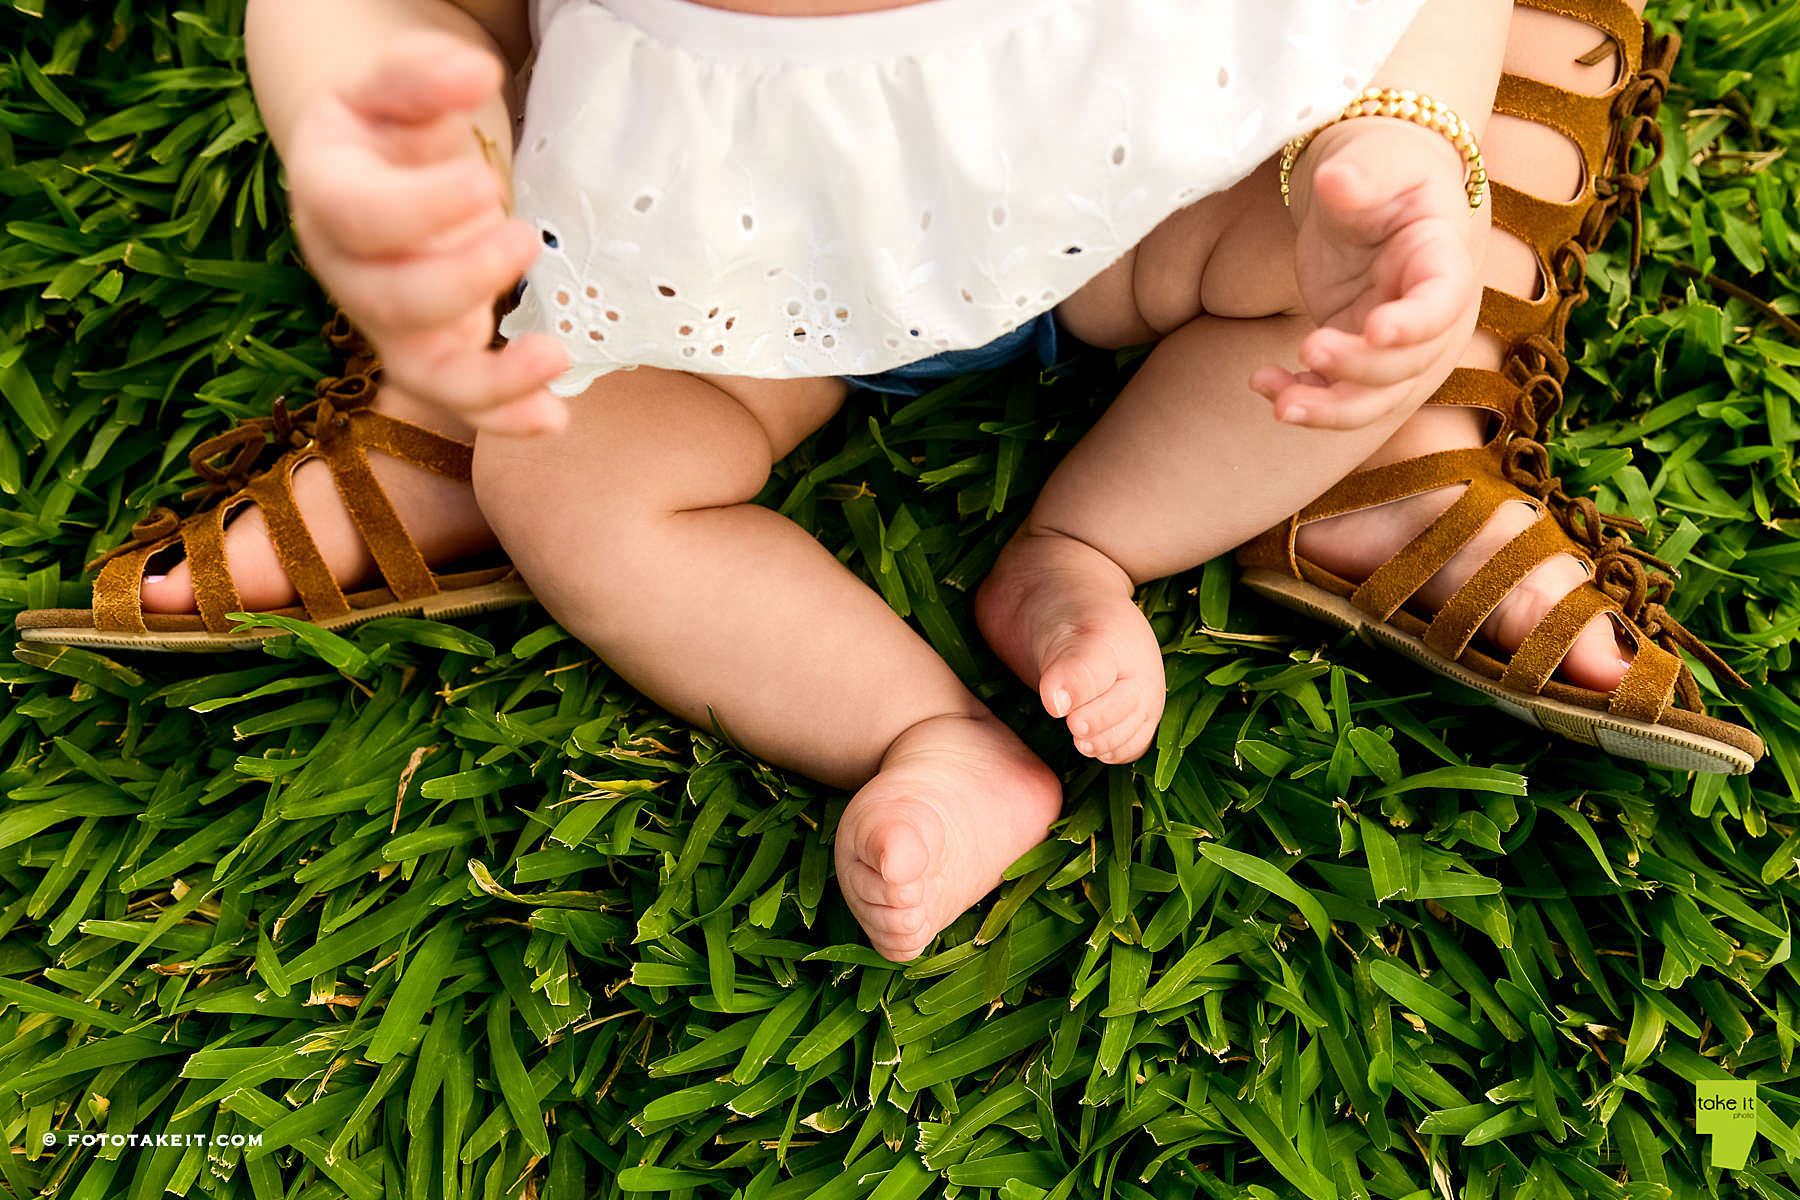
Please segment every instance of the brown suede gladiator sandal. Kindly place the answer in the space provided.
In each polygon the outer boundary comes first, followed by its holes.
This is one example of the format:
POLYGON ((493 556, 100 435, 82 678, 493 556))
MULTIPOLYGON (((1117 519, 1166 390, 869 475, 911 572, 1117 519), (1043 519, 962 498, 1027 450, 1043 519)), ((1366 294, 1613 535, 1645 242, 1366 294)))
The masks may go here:
POLYGON ((369 466, 368 452, 380 452, 465 485, 470 481, 472 446, 372 410, 381 368, 371 348, 340 314, 324 330, 325 341, 344 359, 342 374, 320 380, 313 400, 291 413, 279 398, 270 416, 248 420, 192 448, 189 462, 205 483, 182 496, 201 508, 185 518, 160 505, 133 526, 130 540, 87 565, 99 568, 90 609, 26 610, 15 619, 23 640, 123 649, 205 651, 253 646, 281 629, 234 630, 229 614, 243 609, 227 566, 223 536, 229 515, 247 502, 261 507, 273 548, 300 602, 270 612, 333 629, 392 614, 450 617, 532 600, 531 592, 508 563, 440 575, 425 562, 369 466), (337 584, 295 505, 291 483, 295 467, 312 458, 323 459, 385 585, 344 592, 337 584), (197 614, 146 613, 140 601, 145 568, 155 556, 179 548, 190 562, 197 614), (256 468, 272 449, 280 455, 260 473, 256 468))
MULTIPOLYGON (((1569 313, 1586 298, 1586 260, 1626 209, 1633 209, 1632 267, 1640 250, 1636 208, 1663 143, 1656 119, 1679 44, 1676 37, 1656 38, 1622 0, 1518 0, 1529 7, 1582 20, 1605 34, 1622 68, 1610 91, 1591 97, 1515 75, 1502 76, 1494 111, 1556 129, 1577 146, 1585 172, 1581 194, 1569 203, 1550 202, 1493 181, 1494 222, 1534 249, 1547 293, 1534 302, 1486 288, 1479 320, 1507 348, 1501 371, 1456 369, 1428 404, 1471 406, 1490 413, 1489 440, 1481 448, 1444 450, 1354 473, 1286 522, 1238 549, 1246 585, 1276 602, 1347 629, 1493 697, 1498 707, 1529 724, 1614 754, 1679 769, 1733 773, 1748 772, 1764 750, 1754 732, 1704 714, 1699 685, 1676 649, 1687 649, 1722 682, 1745 686, 1734 670, 1667 613, 1672 568, 1630 543, 1644 528, 1628 518, 1600 514, 1591 500, 1567 495, 1540 440, 1561 403, 1568 364, 1563 349, 1569 313), (1466 491, 1406 547, 1360 583, 1339 577, 1296 552, 1300 525, 1459 484, 1466 491), (1554 604, 1513 655, 1471 642, 1503 598, 1542 562, 1563 553, 1585 564, 1590 578, 1554 604), (1414 596, 1509 501, 1527 501, 1539 518, 1493 555, 1435 614, 1407 607, 1414 596), (1630 668, 1610 695, 1551 678, 1585 627, 1599 614, 1607 614, 1634 650, 1630 668)), ((1605 61, 1604 42, 1584 63, 1605 61)))

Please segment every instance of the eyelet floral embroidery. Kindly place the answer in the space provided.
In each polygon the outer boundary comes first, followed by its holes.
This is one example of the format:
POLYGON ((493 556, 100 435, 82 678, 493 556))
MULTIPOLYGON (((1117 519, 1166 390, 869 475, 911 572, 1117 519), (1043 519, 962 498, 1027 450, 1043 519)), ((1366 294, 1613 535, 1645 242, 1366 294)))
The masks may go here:
MULTIPOLYGON (((1171 213, 1237 182, 1311 119, 1297 114, 1336 111, 1388 55, 1423 0, 1253 0, 1100 0, 1016 0, 1005 23, 982 19, 983 6, 947 5, 938 44, 840 53, 812 61, 760 46, 698 40, 691 46, 626 18, 654 0, 536 0, 539 44, 514 182, 518 215, 537 224, 544 246, 501 333, 549 332, 566 346, 573 365, 552 389, 573 396, 603 373, 640 365, 775 378, 871 374, 947 349, 981 346, 1060 302, 1117 259, 1171 213)), ((709 9, 682 5, 683 20, 703 29, 709 9)))

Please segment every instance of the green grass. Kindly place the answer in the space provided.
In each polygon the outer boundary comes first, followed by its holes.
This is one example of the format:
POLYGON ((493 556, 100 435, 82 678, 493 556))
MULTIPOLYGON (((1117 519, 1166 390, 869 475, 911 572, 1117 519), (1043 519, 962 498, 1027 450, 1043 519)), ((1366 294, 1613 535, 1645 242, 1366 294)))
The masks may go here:
MULTIPOLYGON (((1770 743, 1769 759, 1747 778, 1685 777, 1548 742, 1462 691, 1246 598, 1222 561, 1144 592, 1167 651, 1172 699, 1154 751, 1132 770, 1083 766, 973 636, 966 600, 1050 466, 1101 409, 1131 364, 1091 354, 1049 384, 1025 370, 962 381, 914 404, 862 398, 779 469, 766 494, 865 576, 1065 775, 1069 805, 1056 833, 923 961, 900 970, 867 952, 828 879, 829 835, 846 797, 763 765, 651 709, 539 612, 522 609, 452 626, 402 619, 216 659, 108 655, 13 644, 0 758, 0 1191, 86 1200, 172 1195, 326 1197, 977 1197, 1796 1197, 1800 994, 1789 915, 1800 901, 1800 693, 1791 670, 1800 594, 1793 442, 1800 376, 1792 199, 1800 182, 1800 9, 1785 0, 1677 0, 1654 9, 1688 39, 1663 123, 1671 149, 1646 198, 1646 262, 1630 280, 1619 235, 1593 262, 1595 302, 1579 314, 1568 429, 1552 443, 1566 483, 1642 520, 1684 577, 1674 610, 1755 684, 1730 700, 1770 743), (1694 1080, 1758 1079, 1765 1111, 1748 1169, 1720 1174, 1693 1126, 1694 1080), (261 1148, 41 1146, 49 1131, 262 1134, 261 1148)), ((283 225, 276 167, 245 85, 235 7, 220 0, 0 0, 0 610, 86 602, 78 567, 148 505, 187 487, 185 449, 322 370, 321 305, 283 225)))

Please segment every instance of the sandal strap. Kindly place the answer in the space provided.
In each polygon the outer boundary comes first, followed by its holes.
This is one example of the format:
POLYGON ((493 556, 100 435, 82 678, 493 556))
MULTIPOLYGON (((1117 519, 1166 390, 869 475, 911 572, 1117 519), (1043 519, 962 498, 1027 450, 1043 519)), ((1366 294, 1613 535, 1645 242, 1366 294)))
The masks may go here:
MULTIPOLYGON (((1564 494, 1537 439, 1561 403, 1567 362, 1562 346, 1571 312, 1587 298, 1587 257, 1627 209, 1635 209, 1649 178, 1640 148, 1654 161, 1663 151, 1657 114, 1680 39, 1655 35, 1625 0, 1515 0, 1526 7, 1587 24, 1606 38, 1583 62, 1617 54, 1616 78, 1604 92, 1590 96, 1517 75, 1502 76, 1493 111, 1555 130, 1574 144, 1583 170, 1580 191, 1571 201, 1546 200, 1494 181, 1494 223, 1532 249, 1544 294, 1532 301, 1492 288, 1484 289, 1478 323, 1506 348, 1502 370, 1456 369, 1427 404, 1480 409, 1499 418, 1482 449, 1441 452, 1354 473, 1297 514, 1239 548, 1239 562, 1323 584, 1378 621, 1391 621, 1506 502, 1525 499, 1540 516, 1476 571, 1425 626, 1424 641, 1439 656, 1459 660, 1497 605, 1543 562, 1566 553, 1587 565, 1590 577, 1551 606, 1505 664, 1498 682, 1509 691, 1541 694, 1582 633, 1598 616, 1607 615, 1635 641, 1633 661, 1608 700, 1609 712, 1640 721, 1659 723, 1673 701, 1702 712, 1698 685, 1674 646, 1698 655, 1727 682, 1741 683, 1733 670, 1661 608, 1670 583, 1661 575, 1645 577, 1642 564, 1665 565, 1631 547, 1618 530, 1638 527, 1564 494), (1467 490, 1411 542, 1354 587, 1296 553, 1299 526, 1459 483, 1467 490)), ((1634 222, 1632 261, 1635 270, 1641 222, 1634 222)))
POLYGON ((471 482, 473 445, 461 442, 420 426, 371 410, 359 414, 355 423, 357 440, 365 447, 377 450, 455 482, 466 484, 471 482))
POLYGON ((147 633, 141 597, 144 570, 152 556, 180 544, 189 562, 196 606, 208 632, 229 633, 229 613, 243 610, 224 552, 224 527, 231 510, 250 502, 261 510, 273 549, 308 618, 317 621, 347 615, 353 607, 334 578, 293 497, 292 471, 314 457, 325 460, 342 501, 393 597, 410 601, 437 594, 442 589, 371 468, 367 455, 371 449, 460 484, 470 483, 473 446, 368 408, 375 395, 380 364, 368 343, 339 312, 322 332, 327 346, 347 359, 342 374, 322 380, 313 403, 291 415, 280 400, 270 417, 251 419, 202 444, 193 468, 207 481, 190 499, 231 489, 219 502, 184 519, 163 508, 135 525, 132 539, 89 564, 98 568, 91 605, 95 627, 109 632, 147 633), (295 445, 259 474, 245 478, 272 438, 295 445), (211 460, 230 454, 230 461, 221 466, 211 460))
POLYGON ((1635 74, 1639 70, 1643 23, 1642 17, 1622 0, 1515 0, 1521 6, 1547 13, 1563 16, 1597 28, 1611 40, 1624 62, 1623 76, 1635 74))
POLYGON ((1461 657, 1484 621, 1500 603, 1538 564, 1560 553, 1578 553, 1554 518, 1545 511, 1533 524, 1512 539, 1471 575, 1430 621, 1424 639, 1429 648, 1448 659, 1461 657))
POLYGON ((1502 688, 1536 694, 1543 689, 1581 635, 1595 617, 1618 611, 1616 603, 1594 585, 1591 579, 1572 589, 1546 613, 1513 654, 1500 680, 1502 688))
POLYGON ((318 620, 347 615, 351 609, 329 568, 294 500, 292 489, 292 470, 311 455, 289 458, 285 467, 267 472, 247 484, 243 492, 261 511, 272 546, 283 569, 309 617, 318 620))
POLYGON ((177 543, 179 535, 171 534, 158 541, 140 545, 108 558, 102 563, 92 588, 91 608, 95 629, 102 632, 144 634, 147 630, 142 607, 141 584, 145 566, 152 555, 177 543))
POLYGON ((1496 475, 1498 470, 1492 451, 1486 447, 1444 450, 1358 471, 1341 481, 1290 520, 1296 525, 1345 514, 1443 487, 1471 483, 1477 479, 1496 475))
POLYGON ((1519 385, 1501 372, 1467 367, 1454 368, 1445 381, 1427 402, 1436 406, 1453 406, 1483 409, 1504 419, 1518 407, 1519 385))
MULTIPOLYGON (((1540 338, 1560 348, 1572 310, 1586 298, 1586 252, 1596 246, 1645 184, 1643 173, 1629 171, 1630 149, 1642 140, 1654 148, 1660 139, 1652 115, 1664 92, 1675 39, 1651 37, 1648 25, 1624 0, 1518 0, 1527 7, 1585 24, 1606 39, 1584 61, 1609 53, 1617 57, 1616 77, 1606 91, 1589 95, 1509 72, 1499 80, 1493 112, 1556 130, 1574 146, 1583 172, 1579 192, 1572 200, 1553 202, 1492 180, 1494 224, 1529 246, 1537 264, 1544 293, 1533 301, 1492 288, 1484 289, 1478 323, 1512 353, 1527 339, 1540 338)), ((1497 381, 1483 390, 1490 403, 1477 405, 1500 413, 1499 438, 1518 428, 1535 437, 1541 425, 1516 391, 1508 396, 1497 381)), ((1431 404, 1470 403, 1466 384, 1462 390, 1446 390, 1426 401, 1431 404)))
POLYGON ((1369 575, 1350 597, 1352 605, 1385 623, 1468 543, 1515 490, 1490 475, 1475 478, 1459 498, 1411 542, 1369 575))
POLYGON ((1500 472, 1489 446, 1441 451, 1355 472, 1339 482, 1298 513, 1240 546, 1235 554, 1240 565, 1275 570, 1296 578, 1305 577, 1295 545, 1300 525, 1345 514, 1446 486, 1471 485, 1478 479, 1496 477, 1500 472))
MULTIPOLYGON (((1613 87, 1597 95, 1576 92, 1532 78, 1508 73, 1500 76, 1493 112, 1541 125, 1564 135, 1576 146, 1583 166, 1582 190, 1575 206, 1583 208, 1611 157, 1612 140, 1618 133, 1618 120, 1614 111, 1615 99, 1629 84, 1638 69, 1629 63, 1613 87)), ((1632 37, 1623 40, 1642 46, 1642 33, 1634 28, 1632 37)))
POLYGON ((232 628, 228 613, 243 611, 243 605, 230 574, 224 548, 224 520, 229 511, 238 506, 239 497, 234 496, 206 511, 193 516, 183 525, 181 536, 190 570, 195 601, 205 627, 209 632, 222 633, 232 628))
POLYGON ((204 628, 217 634, 231 631, 230 613, 244 608, 231 577, 224 549, 224 526, 231 511, 248 502, 260 507, 272 548, 310 621, 347 615, 353 608, 336 582, 295 501, 291 474, 303 462, 316 456, 326 461, 344 505, 395 599, 421 599, 441 591, 436 575, 425 561, 369 465, 366 450, 370 448, 458 483, 471 481, 472 446, 364 407, 321 425, 310 444, 289 452, 218 504, 182 520, 156 540, 125 545, 101 558, 90 605, 96 630, 138 634, 147 633, 141 597, 144 570, 151 556, 181 544, 189 563, 196 604, 204 628))
POLYGON ((321 430, 319 447, 329 467, 340 496, 390 591, 399 600, 421 599, 439 592, 437 580, 372 470, 359 431, 364 422, 353 418, 344 427, 321 430))
POLYGON ((1607 710, 1618 716, 1654 724, 1659 721, 1668 707, 1686 667, 1678 655, 1644 638, 1639 638, 1631 665, 1610 699, 1607 710))

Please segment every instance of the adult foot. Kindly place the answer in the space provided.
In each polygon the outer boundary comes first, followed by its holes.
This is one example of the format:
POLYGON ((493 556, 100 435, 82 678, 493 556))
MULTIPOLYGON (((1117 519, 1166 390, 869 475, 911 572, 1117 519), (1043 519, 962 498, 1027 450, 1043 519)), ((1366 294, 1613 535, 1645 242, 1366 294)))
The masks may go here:
POLYGON ((994 652, 1029 686, 1035 688, 1049 714, 1065 720, 1079 752, 1107 763, 1127 763, 1140 757, 1152 742, 1164 705, 1166 689, 1160 648, 1145 616, 1132 601, 1133 582, 1120 567, 1090 546, 1062 535, 1021 533, 1009 543, 975 597, 977 623, 994 652))
MULTIPOLYGON (((381 453, 369 454, 370 467, 425 561, 435 567, 493 548, 497 544, 476 503, 472 488, 381 453)), ((376 565, 336 487, 327 463, 314 458, 295 467, 292 483, 295 503, 334 580, 347 592, 376 578, 376 565)), ((247 611, 261 611, 293 604, 298 598, 273 548, 261 510, 253 503, 244 503, 228 519, 223 546, 233 582, 247 611)), ((184 558, 170 565, 153 558, 140 590, 146 612, 191 613, 197 609, 189 565, 184 558)), ((465 441, 472 435, 464 426, 448 427, 438 412, 390 387, 384 387, 374 402, 375 410, 465 441)))
POLYGON ((856 793, 841 819, 834 840, 839 887, 877 952, 894 962, 917 957, 941 931, 997 885, 1009 864, 1044 839, 1061 806, 1060 786, 1054 774, 996 719, 985 713, 978 716, 951 715, 929 719, 905 731, 886 752, 879 773, 856 793))

